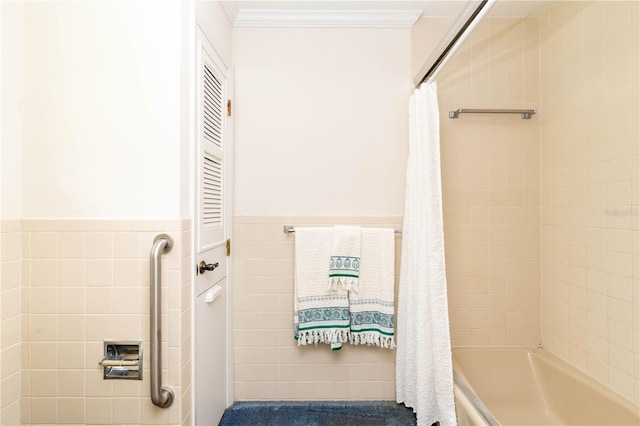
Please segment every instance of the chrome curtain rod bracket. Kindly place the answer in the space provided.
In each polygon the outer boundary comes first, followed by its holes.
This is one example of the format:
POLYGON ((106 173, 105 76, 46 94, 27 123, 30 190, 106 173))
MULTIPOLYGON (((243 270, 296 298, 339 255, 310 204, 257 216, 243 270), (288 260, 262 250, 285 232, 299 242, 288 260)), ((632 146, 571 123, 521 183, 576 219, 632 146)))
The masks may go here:
POLYGON ((449 112, 449 119, 458 119, 459 114, 468 113, 479 113, 502 114, 520 114, 522 119, 531 119, 532 115, 536 114, 536 109, 466 109, 460 108, 456 110, 449 112))
MULTIPOLYGON (((295 233, 295 227, 291 225, 284 225, 283 228, 283 232, 286 234, 295 233)), ((402 234, 402 230, 394 230, 394 233, 397 234, 402 234)))
POLYGON ((456 52, 478 24, 495 4, 496 0, 482 0, 475 3, 470 1, 453 23, 451 27, 415 76, 413 82, 416 88, 426 81, 435 77, 448 61, 456 52))

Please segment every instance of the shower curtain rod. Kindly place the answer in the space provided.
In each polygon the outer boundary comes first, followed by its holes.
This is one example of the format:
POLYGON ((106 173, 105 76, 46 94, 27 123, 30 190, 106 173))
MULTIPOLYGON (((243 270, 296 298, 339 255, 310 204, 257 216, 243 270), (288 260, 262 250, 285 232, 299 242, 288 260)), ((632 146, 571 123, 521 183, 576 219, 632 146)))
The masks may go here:
POLYGON ((416 88, 429 79, 436 76, 442 68, 455 53, 478 24, 488 12, 494 4, 496 0, 482 0, 478 6, 474 9, 472 7, 474 3, 469 3, 454 22, 449 31, 443 38, 430 56, 418 72, 413 81, 416 88), (473 10, 470 15, 468 14, 472 8, 473 10))

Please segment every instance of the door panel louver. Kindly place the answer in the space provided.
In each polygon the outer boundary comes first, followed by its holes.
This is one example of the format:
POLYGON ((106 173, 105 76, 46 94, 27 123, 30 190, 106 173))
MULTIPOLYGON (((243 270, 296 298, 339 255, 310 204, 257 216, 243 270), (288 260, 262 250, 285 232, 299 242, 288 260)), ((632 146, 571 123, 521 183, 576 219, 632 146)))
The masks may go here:
POLYGON ((222 149, 223 107, 223 87, 221 83, 206 64, 204 64, 203 77, 204 81, 203 88, 203 134, 206 139, 218 147, 222 149))
POLYGON ((226 181, 228 154, 226 149, 229 139, 228 128, 230 121, 226 115, 226 105, 228 97, 228 75, 223 63, 219 59, 211 47, 205 40, 201 40, 200 61, 198 68, 199 95, 198 104, 198 154, 197 159, 199 171, 198 175, 197 202, 198 217, 197 221, 196 244, 198 251, 202 253, 224 245, 226 238, 228 214, 225 210, 228 204, 225 198, 228 192, 226 181))
POLYGON ((223 171, 221 162, 205 154, 203 157, 202 169, 203 173, 202 180, 202 227, 207 228, 218 227, 222 226, 223 215, 222 196, 222 176, 223 171))

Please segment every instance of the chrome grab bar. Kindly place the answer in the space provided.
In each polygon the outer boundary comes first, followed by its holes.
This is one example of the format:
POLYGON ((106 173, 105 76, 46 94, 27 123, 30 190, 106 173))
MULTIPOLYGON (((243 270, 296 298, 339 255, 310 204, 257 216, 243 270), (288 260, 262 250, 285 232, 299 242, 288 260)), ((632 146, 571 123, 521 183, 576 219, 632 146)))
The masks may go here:
POLYGON ((150 349, 151 353, 150 358, 150 383, 151 399, 154 405, 163 408, 168 408, 172 403, 174 399, 174 394, 172 390, 166 387, 162 388, 161 336, 161 268, 160 255, 171 251, 174 243, 172 237, 166 234, 161 234, 155 237, 152 248, 150 258, 150 330, 150 349))

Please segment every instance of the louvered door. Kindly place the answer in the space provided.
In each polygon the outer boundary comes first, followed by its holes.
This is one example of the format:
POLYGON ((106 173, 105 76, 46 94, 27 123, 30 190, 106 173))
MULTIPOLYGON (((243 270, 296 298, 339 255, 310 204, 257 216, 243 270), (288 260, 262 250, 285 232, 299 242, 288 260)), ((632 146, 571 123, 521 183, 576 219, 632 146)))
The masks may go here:
POLYGON ((201 250, 206 250, 224 239, 224 190, 223 186, 224 162, 224 137, 226 128, 224 109, 226 92, 225 87, 225 77, 205 52, 203 56, 201 75, 201 118, 200 141, 200 201, 200 223, 201 227, 199 244, 201 250))
POLYGON ((199 56, 197 86, 198 111, 197 116, 197 171, 195 192, 197 201, 196 223, 194 227, 196 274, 194 281, 195 294, 194 307, 195 313, 194 336, 194 378, 195 424, 218 424, 224 410, 231 402, 231 384, 229 341, 229 281, 230 259, 227 255, 226 243, 231 231, 231 207, 229 203, 232 185, 231 160, 231 117, 227 110, 231 89, 230 74, 202 33, 198 32, 198 48, 199 56))

